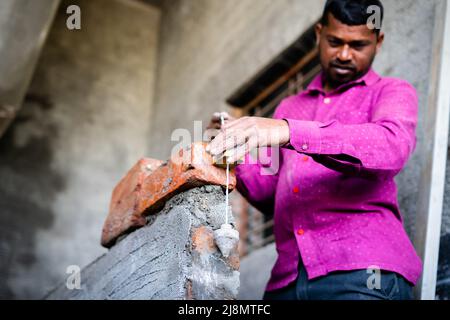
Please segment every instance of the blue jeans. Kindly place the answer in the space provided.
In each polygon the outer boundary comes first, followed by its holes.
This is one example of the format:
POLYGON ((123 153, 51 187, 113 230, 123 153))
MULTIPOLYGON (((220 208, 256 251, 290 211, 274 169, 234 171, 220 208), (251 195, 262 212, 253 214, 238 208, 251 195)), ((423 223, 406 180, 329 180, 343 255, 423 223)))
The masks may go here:
POLYGON ((368 280, 371 275, 365 270, 343 271, 333 272, 324 276, 310 280, 308 280, 306 271, 300 259, 299 268, 299 274, 296 280, 287 286, 277 290, 264 293, 263 300, 413 300, 413 285, 409 283, 406 279, 399 274, 392 272, 381 270, 380 275, 380 283, 373 288, 369 288, 368 284, 368 280))

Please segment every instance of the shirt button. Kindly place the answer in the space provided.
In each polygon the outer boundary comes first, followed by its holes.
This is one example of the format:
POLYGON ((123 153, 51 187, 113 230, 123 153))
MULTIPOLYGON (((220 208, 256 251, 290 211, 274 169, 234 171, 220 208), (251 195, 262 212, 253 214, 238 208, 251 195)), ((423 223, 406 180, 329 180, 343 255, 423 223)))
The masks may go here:
POLYGON ((297 186, 293 188, 293 193, 299 193, 299 186, 298 188, 297 186))
POLYGON ((302 229, 298 229, 297 232, 297 234, 301 236, 304 235, 304 230, 302 229))
POLYGON ((325 104, 330 104, 331 103, 331 99, 329 98, 325 98, 324 101, 325 104))

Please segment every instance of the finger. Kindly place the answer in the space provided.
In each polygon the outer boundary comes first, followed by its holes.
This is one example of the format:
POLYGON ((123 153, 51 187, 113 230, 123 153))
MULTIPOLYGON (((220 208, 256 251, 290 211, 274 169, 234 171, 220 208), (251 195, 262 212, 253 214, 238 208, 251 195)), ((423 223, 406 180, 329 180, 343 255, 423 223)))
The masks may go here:
POLYGON ((224 144, 223 145, 219 145, 218 149, 212 151, 214 155, 215 154, 218 154, 226 152, 236 147, 237 146, 245 144, 250 137, 252 133, 252 131, 247 129, 248 130, 237 129, 239 130, 225 130, 223 131, 225 136, 224 144))
POLYGON ((219 133, 221 131, 217 128, 207 128, 204 133, 203 137, 203 141, 207 141, 211 142, 219 133))
POLYGON ((226 136, 225 138, 224 132, 222 129, 213 140, 207 145, 206 150, 208 152, 212 155, 214 156, 217 155, 217 151, 222 144, 223 146, 226 136))
POLYGON ((244 144, 239 146, 231 150, 227 153, 226 161, 230 164, 234 163, 238 163, 244 158, 247 153, 248 148, 247 143, 244 144))
POLYGON ((227 162, 230 163, 236 163, 245 158, 245 156, 249 153, 255 148, 258 146, 257 137, 253 136, 247 141, 247 142, 233 149, 232 154, 231 153, 229 157, 227 157, 227 162))
POLYGON ((245 144, 248 138, 245 131, 233 131, 228 134, 225 143, 223 152, 226 152, 240 145, 245 144))
POLYGON ((253 126, 253 119, 250 117, 244 117, 231 121, 227 122, 222 128, 227 130, 230 129, 238 129, 236 128, 242 129, 246 129, 252 126, 253 126))
POLYGON ((226 131, 222 131, 213 141, 210 145, 210 148, 206 150, 209 151, 213 156, 217 156, 234 147, 239 144, 239 140, 245 142, 245 138, 244 136, 243 138, 241 134, 236 134, 236 132, 226 131))
POLYGON ((238 118, 240 119, 230 120, 232 121, 227 121, 223 127, 225 129, 230 129, 243 124, 245 125, 245 122, 246 118, 238 118))

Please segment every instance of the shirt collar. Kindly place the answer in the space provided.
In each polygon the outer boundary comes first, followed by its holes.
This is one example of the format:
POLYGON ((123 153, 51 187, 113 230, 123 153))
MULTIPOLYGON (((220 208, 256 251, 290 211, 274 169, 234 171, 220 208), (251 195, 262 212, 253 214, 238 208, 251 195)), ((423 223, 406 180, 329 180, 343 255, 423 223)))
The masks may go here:
MULTIPOLYGON (((380 80, 381 78, 371 67, 366 74, 360 78, 341 85, 337 88, 333 90, 333 92, 340 91, 348 88, 358 84, 362 84, 367 86, 371 86, 380 80)), ((315 91, 324 92, 323 87, 324 73, 322 70, 313 80, 307 87, 306 91, 311 92, 315 91)))

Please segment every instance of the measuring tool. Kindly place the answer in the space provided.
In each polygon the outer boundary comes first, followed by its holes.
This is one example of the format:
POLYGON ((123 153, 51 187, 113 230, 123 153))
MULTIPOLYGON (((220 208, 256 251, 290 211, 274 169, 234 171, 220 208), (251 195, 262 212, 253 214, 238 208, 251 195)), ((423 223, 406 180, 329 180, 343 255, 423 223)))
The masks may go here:
MULTIPOLYGON (((225 156, 226 166, 226 184, 225 207, 225 223, 221 225, 220 229, 214 231, 214 237, 217 245, 223 256, 226 258, 228 257, 237 244, 239 240, 239 232, 232 227, 228 222, 229 202, 229 183, 230 169, 230 165, 225 156)), ((224 116, 221 113, 220 117, 222 127, 225 123, 224 116)))

